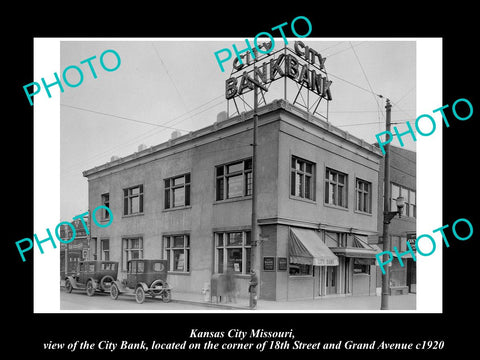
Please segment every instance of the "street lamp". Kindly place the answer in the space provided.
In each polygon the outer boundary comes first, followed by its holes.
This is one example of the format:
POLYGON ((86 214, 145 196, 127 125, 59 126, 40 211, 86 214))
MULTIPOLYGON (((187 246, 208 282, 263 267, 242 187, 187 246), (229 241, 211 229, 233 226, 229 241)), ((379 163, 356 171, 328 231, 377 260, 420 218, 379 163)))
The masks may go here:
POLYGON ((405 203, 404 199, 402 196, 398 196, 396 200, 397 211, 385 211, 384 214, 384 224, 390 224, 391 220, 398 214, 400 219, 402 214, 405 203))

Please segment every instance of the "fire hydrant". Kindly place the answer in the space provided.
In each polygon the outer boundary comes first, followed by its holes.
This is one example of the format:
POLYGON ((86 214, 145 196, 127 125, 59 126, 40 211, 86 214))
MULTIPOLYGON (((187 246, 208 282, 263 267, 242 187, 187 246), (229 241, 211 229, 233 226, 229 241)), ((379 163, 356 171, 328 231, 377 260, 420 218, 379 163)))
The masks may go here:
POLYGON ((205 281, 204 286, 202 289, 202 293, 204 296, 204 302, 205 300, 207 302, 211 300, 210 293, 210 283, 205 281))

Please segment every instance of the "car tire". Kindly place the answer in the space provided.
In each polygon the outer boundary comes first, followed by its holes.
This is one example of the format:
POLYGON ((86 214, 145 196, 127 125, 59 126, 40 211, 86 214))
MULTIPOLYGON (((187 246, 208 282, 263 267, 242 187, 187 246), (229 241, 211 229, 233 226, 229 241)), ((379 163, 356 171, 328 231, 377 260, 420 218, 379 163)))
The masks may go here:
POLYGON ((167 289, 169 290, 165 290, 162 295, 162 301, 165 303, 167 303, 171 301, 171 290, 167 289))
POLYGON ((116 300, 118 299, 119 294, 119 290, 117 284, 113 283, 110 288, 110 295, 111 299, 116 300))
POLYGON ((135 298, 137 302, 137 303, 142 304, 145 300, 145 292, 142 286, 138 286, 135 291, 135 298))
POLYGON ((94 285, 93 287, 93 282, 92 280, 88 280, 86 284, 86 292, 88 296, 93 296, 95 292, 94 285))
POLYGON ((65 282, 65 289, 67 293, 71 293, 73 289, 73 286, 70 280, 68 279, 66 279, 65 282))
POLYGON ((114 281, 113 277, 109 275, 106 275, 101 279, 100 284, 100 288, 104 291, 109 291, 114 281), (108 286, 104 283, 109 283, 109 285, 108 286))

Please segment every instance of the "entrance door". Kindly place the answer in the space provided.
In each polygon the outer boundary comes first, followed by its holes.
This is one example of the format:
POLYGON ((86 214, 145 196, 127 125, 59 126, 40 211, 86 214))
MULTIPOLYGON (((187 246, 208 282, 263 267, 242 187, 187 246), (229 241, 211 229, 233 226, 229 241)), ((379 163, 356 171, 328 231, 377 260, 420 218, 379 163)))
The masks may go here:
POLYGON ((327 268, 326 266, 326 284, 325 282, 326 288, 326 295, 333 294, 337 293, 336 292, 337 285, 336 272, 336 267, 332 266, 328 266, 327 268))

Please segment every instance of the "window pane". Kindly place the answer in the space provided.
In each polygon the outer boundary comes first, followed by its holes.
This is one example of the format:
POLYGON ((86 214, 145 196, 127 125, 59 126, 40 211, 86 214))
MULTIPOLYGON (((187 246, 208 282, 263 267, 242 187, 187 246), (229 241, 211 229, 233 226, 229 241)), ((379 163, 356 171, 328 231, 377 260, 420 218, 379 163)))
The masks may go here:
POLYGON ((242 245, 242 232, 231 232, 233 233, 228 233, 227 244, 228 245, 242 245))
POLYGON ((242 175, 240 174, 238 175, 232 176, 227 178, 227 198, 230 198, 243 196, 242 183, 242 175))
POLYGON ((242 248, 230 248, 228 249, 227 250, 227 268, 231 269, 232 271, 237 273, 241 273, 242 269, 242 248))
POLYGON ((190 185, 186 185, 185 188, 185 204, 184 202, 185 206, 191 205, 190 204, 190 185))
POLYGON ((248 231, 246 232, 245 233, 246 239, 246 243, 244 244, 248 245, 251 245, 251 233, 252 232, 248 231))
POLYGON ((246 161, 245 159, 244 165, 244 169, 247 170, 251 170, 252 168, 252 159, 247 159, 246 161))
POLYGON ((244 166, 242 161, 238 163, 232 164, 227 166, 227 173, 230 174, 234 172, 241 171, 242 171, 244 166))
POLYGON ((217 256, 218 265, 217 270, 218 273, 223 273, 223 266, 224 250, 222 249, 218 249, 217 256))
POLYGON ((303 197, 303 175, 297 173, 296 176, 296 184, 295 195, 298 196, 303 197))
POLYGON ((170 179, 165 179, 164 182, 165 188, 169 188, 170 186, 170 179))
POLYGON ((171 190, 167 189, 165 191, 165 207, 166 209, 170 208, 170 191, 171 190))
POLYGON ((184 271, 185 261, 184 255, 184 251, 182 250, 174 250, 174 271, 184 271))
POLYGON ((344 186, 338 185, 338 203, 335 205, 344 206, 344 200, 345 202, 344 195, 344 186))
POLYGON ((219 178, 218 180, 217 178, 216 195, 216 200, 223 200, 224 198, 224 178, 219 178))
POLYGON ((295 196, 295 190, 296 186, 295 181, 295 173, 293 170, 291 173, 291 195, 295 196))
POLYGON ((134 187, 136 188, 131 188, 130 190, 130 194, 133 195, 139 194, 139 187, 134 187))
POLYGON ((410 191, 410 204, 416 204, 416 192, 414 191, 410 191))
POLYGON ((173 247, 177 248, 179 247, 183 248, 184 246, 184 236, 182 235, 180 236, 174 236, 173 239, 173 247))
POLYGON ((173 184, 174 186, 181 185, 185 183, 185 179, 184 176, 183 176, 173 179, 173 184))
POLYGON ((312 186, 311 177, 309 176, 305 176, 305 198, 310 199, 312 199, 312 186))
POLYGON ((173 192, 173 207, 185 206, 185 188, 183 187, 180 188, 177 188, 172 190, 173 192))
POLYGON ((306 172, 310 174, 312 174, 313 168, 312 164, 306 163, 305 173, 306 172))
POLYGON ((217 246, 223 246, 223 233, 219 233, 218 235, 217 233, 217 246))
POLYGON ((244 174, 246 179, 245 183, 246 183, 245 195, 247 196, 252 195, 252 184, 253 182, 252 177, 252 173, 250 172, 244 174))
POLYGON ((131 202, 131 213, 136 213, 140 212, 140 206, 139 197, 137 196, 130 198, 131 202))
POLYGON ((220 166, 216 167, 216 174, 217 178, 219 176, 223 176, 224 174, 224 166, 220 166))

